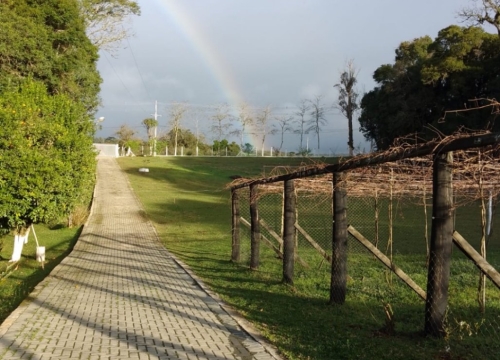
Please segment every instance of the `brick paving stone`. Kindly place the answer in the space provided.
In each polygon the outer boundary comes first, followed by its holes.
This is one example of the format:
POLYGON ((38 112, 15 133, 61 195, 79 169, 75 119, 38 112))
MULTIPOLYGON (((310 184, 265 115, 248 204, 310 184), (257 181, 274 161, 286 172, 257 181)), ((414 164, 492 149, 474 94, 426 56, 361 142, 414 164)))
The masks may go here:
POLYGON ((225 311, 215 299, 200 287, 201 282, 193 277, 161 244, 151 223, 141 216, 142 208, 132 191, 126 177, 114 158, 100 158, 98 162, 97 182, 92 213, 73 250, 32 293, 29 300, 24 302, 0 326, 0 360, 21 359, 210 359, 214 360, 231 359, 280 359, 272 348, 257 341, 240 327, 239 322, 225 311))

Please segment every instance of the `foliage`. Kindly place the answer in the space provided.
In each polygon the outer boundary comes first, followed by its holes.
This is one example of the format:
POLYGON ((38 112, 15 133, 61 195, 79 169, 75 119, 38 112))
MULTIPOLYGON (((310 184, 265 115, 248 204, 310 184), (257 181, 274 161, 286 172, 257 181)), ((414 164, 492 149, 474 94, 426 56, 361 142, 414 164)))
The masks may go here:
POLYGON ((214 154, 218 154, 220 156, 225 156, 226 154, 229 156, 235 156, 239 154, 240 152, 240 146, 233 141, 234 142, 229 143, 228 140, 224 139, 220 141, 214 140, 212 148, 213 148, 214 154))
POLYGON ((241 150, 240 146, 235 142, 233 141, 228 145, 227 150, 228 148, 228 155, 231 156, 235 156, 239 154, 241 150))
POLYGON ((228 141, 225 139, 221 139, 223 140, 214 140, 212 148, 214 152, 214 154, 218 154, 221 155, 221 154, 228 146, 228 141))
POLYGON ((242 151, 247 154, 249 155, 253 153, 254 151, 254 146, 249 143, 245 143, 243 148, 242 151))
MULTIPOLYGON (((186 149, 192 149, 193 151, 198 147, 200 154, 211 154, 211 147, 205 143, 203 137, 198 137, 190 131, 192 130, 179 127, 177 135, 177 147, 183 147, 186 149)), ((175 137, 176 135, 174 129, 171 129, 168 133, 160 138, 160 140, 167 142, 170 147, 174 146, 175 142, 175 137)))
POLYGON ((131 147, 132 143, 137 142, 138 138, 135 138, 136 133, 137 132, 132 129, 126 125, 121 125, 119 129, 115 132, 115 136, 116 134, 118 138, 118 144, 121 146, 127 146, 131 147))
POLYGON ((499 125, 494 122, 495 116, 490 109, 467 111, 445 116, 446 111, 459 110, 481 106, 487 103, 484 99, 498 98, 500 90, 500 38, 476 27, 465 28, 453 25, 440 31, 434 40, 427 36, 401 43, 397 49, 394 64, 383 64, 374 72, 373 77, 378 85, 363 97, 361 103, 360 129, 368 140, 374 140, 379 150, 388 148, 395 139, 409 134, 418 133, 415 137, 417 141, 435 137, 437 130, 447 135, 462 127, 473 129, 497 129, 499 125))
POLYGON ((152 118, 147 118, 142 121, 142 125, 146 128, 147 136, 148 136, 148 140, 151 140, 154 136, 154 129, 157 125, 158 127, 158 121, 152 118))
POLYGON ((308 148, 306 148, 300 147, 297 152, 297 155, 304 157, 306 157, 312 155, 312 150, 308 148))
POLYGON ((82 194, 86 196, 92 191, 95 171, 95 155, 92 144, 93 126, 92 120, 81 103, 74 102, 66 95, 50 95, 43 84, 28 78, 18 86, 14 85, 3 89, 0 95, 0 172, 0 229, 6 230, 27 228, 31 223, 49 222, 63 215, 68 215, 81 200, 82 194))
POLYGON ((0 34, 0 87, 4 87, 13 82, 18 82, 28 76, 45 83, 50 94, 67 94, 75 101, 83 103, 88 112, 93 112, 99 104, 98 96, 101 79, 96 69, 96 64, 98 57, 97 50, 86 36, 84 22, 80 15, 77 0, 5 0, 0 3, 0 20, 2 27, 0 34))

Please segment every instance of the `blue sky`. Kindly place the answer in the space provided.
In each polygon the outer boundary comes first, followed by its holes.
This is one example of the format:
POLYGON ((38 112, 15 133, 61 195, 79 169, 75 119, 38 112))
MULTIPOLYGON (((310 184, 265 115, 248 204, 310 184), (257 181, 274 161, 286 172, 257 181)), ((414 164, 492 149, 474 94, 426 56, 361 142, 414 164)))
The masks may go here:
MULTIPOLYGON (((114 55, 102 53, 98 65, 103 81, 101 93, 102 105, 96 116, 106 118, 98 136, 111 136, 124 123, 137 131, 139 136, 146 136, 140 122, 154 113, 154 102, 158 100, 159 132, 168 130, 169 109, 172 102, 186 102, 190 110, 182 126, 193 129, 197 118, 199 129, 209 141, 214 137, 209 133, 211 107, 224 102, 234 106, 241 99, 258 109, 270 105, 275 115, 294 112, 301 99, 310 99, 321 95, 325 106, 332 107, 338 92, 333 88, 347 60, 352 59, 359 70, 358 89, 361 94, 374 88, 372 74, 379 65, 393 62, 395 48, 402 42, 426 35, 435 37, 440 29, 452 24, 460 24, 456 12, 472 2, 465 0, 380 0, 376 1, 364 0, 341 1, 331 0, 139 0, 143 15, 129 19, 127 25, 135 35, 122 43, 114 55)), ((347 122, 335 109, 327 110, 327 123, 322 132, 320 153, 347 153, 347 122)), ((284 147, 288 152, 298 148, 298 135, 286 134, 284 147)), ((355 123, 355 145, 367 150, 368 146, 355 123)), ((265 146, 279 146, 278 138, 270 137, 265 146)), ((310 148, 316 148, 316 138, 310 133, 310 148)))

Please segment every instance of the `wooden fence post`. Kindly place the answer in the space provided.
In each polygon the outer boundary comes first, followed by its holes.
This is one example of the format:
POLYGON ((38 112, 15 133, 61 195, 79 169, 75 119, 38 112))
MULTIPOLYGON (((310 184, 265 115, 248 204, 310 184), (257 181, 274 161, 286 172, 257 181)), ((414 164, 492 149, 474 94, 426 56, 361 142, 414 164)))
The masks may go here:
POLYGON ((452 170, 453 156, 452 152, 434 155, 433 166, 433 205, 431 239, 430 246, 427 287, 427 296, 425 310, 425 334, 438 337, 442 337, 446 334, 445 323, 445 316, 448 303, 448 291, 453 235, 453 201, 452 178, 452 170))
POLYGON ((346 204, 346 190, 340 186, 341 173, 333 173, 333 227, 332 250, 331 284, 330 289, 330 303, 341 304, 345 302, 347 282, 347 239, 348 235, 347 231, 346 204))
POLYGON ((295 253, 295 243, 296 201, 294 187, 294 180, 288 180, 284 182, 284 231, 283 240, 284 246, 283 255, 283 282, 289 284, 293 285, 293 284, 295 253))
POLYGON ((239 262, 240 260, 240 212, 239 197, 238 190, 232 189, 231 193, 232 197, 232 245, 231 262, 239 262))
POLYGON ((260 243, 261 237, 258 211, 257 192, 257 185, 250 185, 250 205, 251 227, 251 250, 250 269, 254 270, 258 269, 259 265, 260 257, 260 243))

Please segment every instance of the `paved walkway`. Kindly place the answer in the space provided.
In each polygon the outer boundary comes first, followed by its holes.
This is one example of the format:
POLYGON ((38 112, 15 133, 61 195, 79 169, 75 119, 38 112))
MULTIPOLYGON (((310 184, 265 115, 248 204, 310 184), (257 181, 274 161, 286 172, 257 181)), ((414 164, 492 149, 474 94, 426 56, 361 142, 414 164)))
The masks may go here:
POLYGON ((160 244, 153 226, 141 216, 141 207, 114 158, 100 158, 98 165, 98 178, 93 212, 74 249, 35 290, 30 296, 0 327, 0 359, 245 359, 278 359, 272 348, 248 335, 218 301, 209 295, 160 244))

